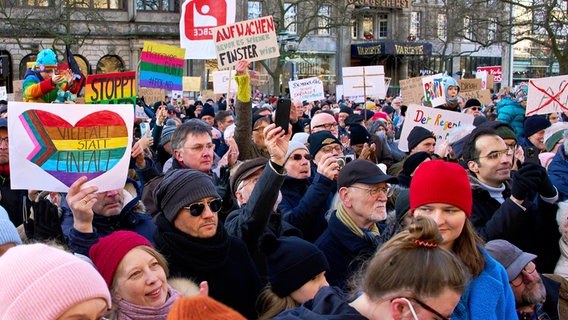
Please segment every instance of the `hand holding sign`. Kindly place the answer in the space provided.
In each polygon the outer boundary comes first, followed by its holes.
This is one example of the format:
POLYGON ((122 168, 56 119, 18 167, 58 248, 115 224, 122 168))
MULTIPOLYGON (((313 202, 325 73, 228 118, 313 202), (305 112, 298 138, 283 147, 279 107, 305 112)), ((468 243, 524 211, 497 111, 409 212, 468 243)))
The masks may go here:
POLYGON ((92 223, 94 215, 92 208, 97 201, 97 194, 98 188, 95 186, 83 186, 87 181, 87 177, 81 177, 70 186, 69 191, 66 197, 66 200, 73 214, 73 227, 78 231, 85 233, 92 233, 93 231, 92 223))

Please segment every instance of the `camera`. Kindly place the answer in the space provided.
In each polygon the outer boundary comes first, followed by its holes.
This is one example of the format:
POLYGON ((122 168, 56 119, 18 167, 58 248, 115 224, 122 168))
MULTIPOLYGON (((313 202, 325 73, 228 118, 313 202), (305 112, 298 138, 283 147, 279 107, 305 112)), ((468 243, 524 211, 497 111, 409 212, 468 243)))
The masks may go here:
POLYGON ((352 157, 348 156, 339 156, 335 157, 340 168, 344 167, 344 166, 352 160, 352 157))

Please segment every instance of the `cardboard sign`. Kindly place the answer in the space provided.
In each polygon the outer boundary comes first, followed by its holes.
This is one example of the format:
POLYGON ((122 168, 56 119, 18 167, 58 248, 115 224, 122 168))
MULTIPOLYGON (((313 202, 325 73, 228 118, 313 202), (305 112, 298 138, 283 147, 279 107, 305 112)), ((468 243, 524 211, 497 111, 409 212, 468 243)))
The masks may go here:
POLYGON ((487 89, 487 77, 488 73, 485 71, 481 71, 476 73, 476 77, 477 79, 481 79, 481 89, 487 89))
POLYGON ((313 78, 308 78, 289 82, 290 96, 293 101, 309 101, 316 101, 325 99, 325 95, 322 81, 316 77, 311 77, 313 78))
POLYGON ((399 82, 401 93, 403 99, 403 103, 407 105, 411 104, 415 104, 422 105, 422 100, 424 96, 422 81, 422 77, 415 77, 413 78, 400 80, 399 82))
POLYGON ((136 72, 130 71, 131 72, 99 74, 89 75, 87 78, 85 89, 85 102, 88 104, 92 104, 96 103, 101 104, 136 104, 136 72))
POLYGON ((491 96, 492 96, 489 89, 484 89, 486 90, 481 90, 468 92, 460 93, 460 94, 464 99, 466 101, 470 99, 474 98, 478 100, 483 104, 486 105, 492 102, 491 96))
POLYGON ((147 114, 145 112, 143 107, 141 106, 136 105, 135 108, 135 119, 147 119, 149 118, 147 114))
POLYGON ((87 176, 89 181, 85 185, 96 185, 100 192, 123 188, 129 166, 133 132, 134 114, 130 105, 80 105, 56 104, 11 102, 8 112, 9 137, 10 141, 9 152, 10 162, 19 164, 11 167, 11 188, 19 189, 48 190, 58 192, 68 192, 70 185, 82 176, 87 176))
POLYGON ((415 126, 420 126, 432 131, 436 138, 436 145, 440 144, 448 138, 449 130, 458 127, 469 124, 473 124, 474 117, 471 115, 437 108, 433 108, 411 104, 408 107, 399 142, 399 148, 401 151, 408 152, 408 143, 407 139, 410 132, 415 126))
POLYGON ((184 76, 183 79, 183 91, 200 91, 201 89, 201 77, 190 77, 184 76))
POLYGON ((12 85, 14 97, 12 101, 23 101, 23 80, 14 80, 13 83, 13 87, 12 85))
POLYGON ((140 70, 140 86, 155 88, 162 88, 168 90, 183 90, 182 81, 185 59, 185 49, 153 42, 145 41, 141 55, 140 70))
POLYGON ((372 96, 380 98, 385 98, 386 94, 384 66, 367 66, 365 67, 346 67, 342 68, 343 75, 344 95, 352 97, 355 96, 372 96))
POLYGON ((481 79, 463 79, 457 80, 458 84, 460 87, 460 95, 464 92, 468 92, 482 90, 482 83, 481 79))
POLYGON ((530 79, 529 82, 527 103, 526 110, 526 115, 529 116, 535 114, 547 114, 553 112, 563 112, 568 110, 568 76, 564 75, 563 76, 559 76, 535 79, 530 79))
POLYGON ((144 97, 144 102, 145 100, 146 104, 151 105, 157 102, 162 101, 165 99, 165 91, 164 89, 156 88, 152 88, 140 87, 138 94, 139 97, 144 97))
POLYGON ((185 0, 181 7, 180 32, 180 47, 186 49, 185 54, 185 59, 212 59, 216 57, 212 28, 234 23, 236 14, 236 0, 185 0))
POLYGON ((243 21, 235 24, 222 26, 213 29, 213 37, 217 54, 218 68, 222 70, 235 66, 239 60, 245 59, 250 62, 268 59, 280 56, 279 46, 277 41, 274 22, 272 16, 268 16, 252 20, 243 21))
MULTIPOLYGON (((494 77, 494 83, 501 83, 502 79, 502 66, 488 66, 486 67, 477 67, 477 72, 481 72, 484 71, 488 73, 489 75, 493 75, 494 77)), ((491 88, 494 86, 490 86, 491 88)))
POLYGON ((443 74, 438 74, 436 75, 422 77, 422 85, 424 97, 424 101, 430 103, 433 107, 445 104, 446 102, 446 98, 444 89, 443 84, 443 74))
POLYGON ((238 92, 238 87, 237 83, 234 78, 235 72, 234 70, 225 70, 221 71, 213 71, 213 87, 214 93, 219 94, 225 94, 229 92, 229 81, 230 83, 230 92, 238 92))
POLYGON ((201 93, 201 101, 205 102, 207 99, 211 99, 216 100, 216 98, 215 93, 211 90, 202 90, 201 93))
POLYGON ((491 74, 488 74, 487 77, 487 88, 485 89, 494 89, 495 82, 494 80, 495 76, 491 74))
POLYGON ((8 101, 8 96, 6 86, 2 86, 1 88, 0 86, 0 100, 3 100, 8 101))

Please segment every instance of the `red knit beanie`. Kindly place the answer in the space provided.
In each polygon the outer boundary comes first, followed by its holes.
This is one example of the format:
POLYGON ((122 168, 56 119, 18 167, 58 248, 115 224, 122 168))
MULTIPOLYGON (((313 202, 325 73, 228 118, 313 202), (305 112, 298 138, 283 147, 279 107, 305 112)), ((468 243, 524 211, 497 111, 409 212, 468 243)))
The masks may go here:
POLYGON ((119 264, 125 255, 132 249, 139 246, 144 246, 153 247, 147 239, 135 232, 129 231, 115 231, 109 235, 100 239, 97 243, 90 248, 89 252, 89 256, 96 268, 102 276, 110 289, 115 272, 119 264))
POLYGON ((176 320, 180 319, 187 320, 192 320, 194 319, 199 320, 203 319, 214 320, 245 320, 246 318, 231 308, 209 297, 198 295, 196 296, 186 297, 177 300, 174 304, 167 317, 167 320, 176 320))
POLYGON ((471 214, 472 206, 472 192, 467 173, 465 169, 456 163, 439 160, 431 160, 423 163, 419 166, 411 180, 410 189, 410 206, 412 210, 420 206, 432 203, 442 203, 452 205, 457 207, 464 211, 469 218, 471 214))

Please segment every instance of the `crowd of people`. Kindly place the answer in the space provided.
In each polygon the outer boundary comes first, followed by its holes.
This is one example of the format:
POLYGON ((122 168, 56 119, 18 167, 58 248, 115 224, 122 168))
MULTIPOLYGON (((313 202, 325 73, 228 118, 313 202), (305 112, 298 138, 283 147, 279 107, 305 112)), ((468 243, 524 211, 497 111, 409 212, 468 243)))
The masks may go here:
MULTIPOLYGON (((405 121, 404 97, 390 97, 356 103, 329 93, 324 101, 293 101, 287 129, 274 124, 278 97, 251 90, 247 61, 238 61, 235 78, 239 89, 234 99, 196 101, 183 97, 167 97, 162 101, 137 102, 147 111, 150 133, 141 132, 143 119, 136 120, 130 166, 124 188, 100 193, 96 186, 85 186, 87 177, 78 178, 65 194, 44 190, 12 190, 10 186, 8 126, 6 118, 0 118, 0 289, 0 319, 424 319, 568 319, 568 113, 526 116, 526 85, 494 95, 494 102, 484 106, 477 99, 463 100, 457 80, 447 77, 444 82, 447 103, 438 108, 473 115, 474 125, 451 129, 446 141, 436 141, 436 136, 425 127, 415 125, 406 138, 407 153, 397 148, 405 121)), ((56 75, 52 52, 42 52, 24 84, 25 101, 53 102, 53 90, 73 90, 72 74, 56 75)))

